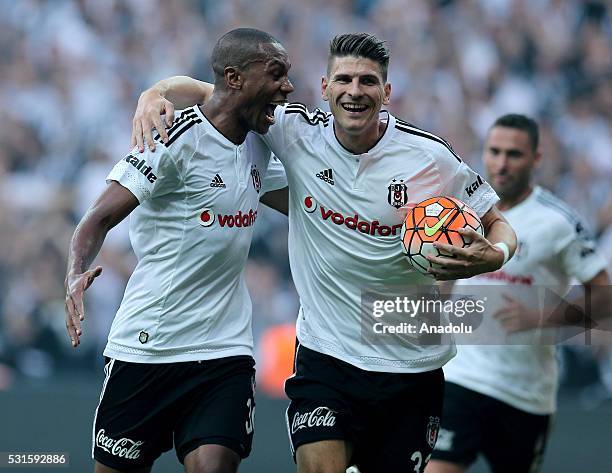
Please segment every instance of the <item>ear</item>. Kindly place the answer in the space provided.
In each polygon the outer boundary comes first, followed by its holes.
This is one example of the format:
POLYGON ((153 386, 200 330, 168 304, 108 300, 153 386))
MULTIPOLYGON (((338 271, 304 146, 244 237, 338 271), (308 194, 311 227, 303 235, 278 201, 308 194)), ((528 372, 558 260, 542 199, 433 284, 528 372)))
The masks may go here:
POLYGON ((537 169, 541 165, 542 159, 542 153, 540 148, 539 146, 535 153, 534 165, 537 169))
POLYGON ((388 82, 387 82, 384 87, 384 94, 382 102, 383 105, 389 105, 390 101, 391 89, 391 84, 388 82))
POLYGON ((321 80, 321 88, 322 98, 324 101, 328 101, 327 92, 328 82, 326 77, 324 75, 321 80))
POLYGON ((229 66, 224 69, 224 76, 226 85, 228 89, 232 89, 239 90, 243 87, 243 76, 240 71, 236 67, 229 66))

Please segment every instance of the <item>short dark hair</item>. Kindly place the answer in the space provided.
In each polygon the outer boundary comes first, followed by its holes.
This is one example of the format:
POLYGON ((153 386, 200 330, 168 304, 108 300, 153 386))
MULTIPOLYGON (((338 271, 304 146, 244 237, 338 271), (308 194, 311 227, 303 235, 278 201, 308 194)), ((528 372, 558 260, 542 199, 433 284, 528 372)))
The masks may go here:
POLYGON ((225 68, 230 66, 242 69, 247 68, 250 63, 262 60, 265 55, 261 45, 268 44, 282 44, 277 39, 268 33, 254 28, 238 28, 228 32, 219 38, 213 49, 211 57, 211 63, 215 77, 215 86, 225 86, 223 81, 225 68))
POLYGON ((530 117, 520 114, 507 114, 498 118, 492 126, 491 129, 495 127, 502 127, 518 129, 527 133, 529 137, 533 151, 537 150, 539 143, 539 128, 537 122, 530 117))
POLYGON ((390 53, 384 41, 369 33, 348 33, 335 36, 330 43, 327 74, 329 75, 331 71, 331 62, 334 57, 338 57, 353 56, 371 59, 379 64, 381 68, 383 79, 386 83, 390 53))

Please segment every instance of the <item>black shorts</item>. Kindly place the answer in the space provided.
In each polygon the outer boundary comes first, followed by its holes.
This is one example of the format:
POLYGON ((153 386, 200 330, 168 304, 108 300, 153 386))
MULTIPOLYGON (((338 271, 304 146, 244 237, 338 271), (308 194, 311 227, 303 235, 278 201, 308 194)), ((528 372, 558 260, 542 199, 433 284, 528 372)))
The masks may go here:
POLYGON ((291 401, 287 413, 287 421, 293 456, 300 445, 325 440, 339 439, 350 442, 354 449, 352 463, 358 466, 361 473, 374 473, 398 471, 423 472, 436 440, 440 423, 444 384, 442 369, 420 373, 398 374, 365 371, 332 357, 314 351, 298 345, 296 353, 296 373, 286 381, 285 390, 291 401))
POLYGON ((202 445, 215 444, 230 448, 242 458, 248 457, 251 449, 253 433, 254 386, 254 359, 248 356, 236 356, 212 360, 161 364, 130 363, 117 360, 109 360, 105 367, 106 375, 94 421, 92 455, 95 460, 109 467, 121 470, 128 470, 150 466, 162 453, 171 449, 174 443, 178 459, 182 464, 187 454, 202 445))
POLYGON ((473 463, 479 454, 483 455, 490 465, 493 473, 534 473, 539 471, 552 419, 552 415, 535 415, 513 407, 504 402, 447 381, 445 390, 443 420, 438 441, 432 458, 457 464, 466 467, 473 463))

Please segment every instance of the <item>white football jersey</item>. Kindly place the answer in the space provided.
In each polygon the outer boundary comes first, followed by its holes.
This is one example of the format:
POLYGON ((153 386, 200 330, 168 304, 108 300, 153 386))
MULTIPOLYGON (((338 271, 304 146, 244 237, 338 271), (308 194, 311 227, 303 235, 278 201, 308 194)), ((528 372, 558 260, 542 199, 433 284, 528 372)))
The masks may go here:
POLYGON ((158 144, 154 152, 133 153, 117 163, 107 177, 107 181, 116 181, 134 194, 140 204, 130 215, 130 238, 138 263, 128 282, 121 305, 113 321, 104 355, 124 361, 146 363, 162 363, 211 359, 239 355, 252 355, 251 303, 245 282, 244 271, 257 213, 259 197, 264 191, 287 186, 282 165, 277 161, 269 167, 270 151, 256 134, 249 134, 244 144, 236 145, 226 138, 204 117, 197 105, 179 113, 169 133, 168 145, 158 144))
MULTIPOLYGON (((595 243, 580 220, 566 204, 544 189, 536 187, 526 199, 503 213, 518 236, 518 249, 513 258, 500 270, 455 282, 455 292, 469 291, 470 286, 500 285, 500 291, 491 291, 486 306, 487 323, 497 324, 496 331, 504 330, 492 316, 505 303, 500 294, 505 293, 514 298, 520 293, 522 302, 531 307, 538 307, 538 302, 528 300, 538 294, 537 288, 547 286, 562 296, 566 293, 573 278, 581 282, 587 282, 607 266, 605 260, 595 248, 595 243)), ((538 343, 537 338, 529 338, 530 332, 521 332, 508 339, 512 343, 531 339, 534 343, 528 345, 510 344, 502 346, 494 345, 458 345, 458 356, 444 367, 446 380, 500 400, 525 411, 535 414, 550 414, 556 410, 557 367, 555 346, 538 343)))
POLYGON ((292 273, 301 304, 297 325, 297 337, 304 346, 339 359, 365 370, 387 372, 420 372, 439 368, 456 353, 453 344, 427 346, 419 343, 367 343, 361 336, 361 290, 383 290, 389 286, 433 285, 433 280, 416 272, 402 253, 400 234, 407 207, 435 195, 451 195, 463 200, 481 216, 495 204, 497 197, 492 188, 454 154, 446 142, 434 135, 416 128, 385 112, 380 112, 387 125, 385 133, 371 150, 358 156, 349 152, 336 139, 332 115, 317 109, 311 113, 301 103, 275 109, 276 123, 263 138, 284 165, 290 189, 289 217, 289 254, 292 273))

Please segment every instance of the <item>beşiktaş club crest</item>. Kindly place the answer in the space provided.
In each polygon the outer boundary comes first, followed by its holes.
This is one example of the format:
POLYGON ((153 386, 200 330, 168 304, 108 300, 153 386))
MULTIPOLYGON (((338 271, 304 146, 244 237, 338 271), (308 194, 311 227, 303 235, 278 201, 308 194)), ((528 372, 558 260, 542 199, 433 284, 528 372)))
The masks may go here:
POLYGON ((251 173, 254 188, 258 194, 260 191, 262 186, 261 181, 261 177, 259 171, 254 164, 253 166, 252 164, 251 173))
POLYGON ((393 179, 388 187, 388 203, 392 206, 398 209, 405 205, 407 202, 407 187, 404 183, 403 179, 393 179))
POLYGON ((427 426, 426 435, 426 440, 429 446, 433 449, 435 446, 440 428, 440 418, 438 417, 430 416, 427 426))

